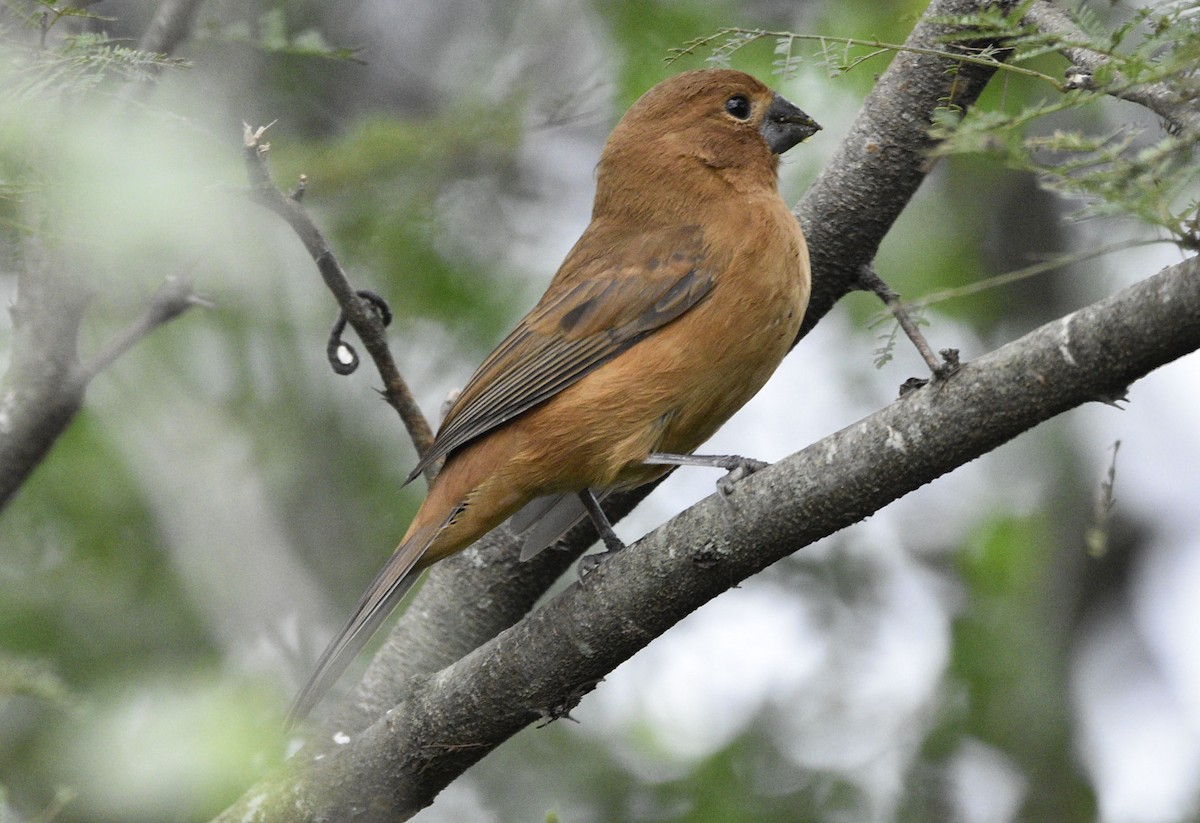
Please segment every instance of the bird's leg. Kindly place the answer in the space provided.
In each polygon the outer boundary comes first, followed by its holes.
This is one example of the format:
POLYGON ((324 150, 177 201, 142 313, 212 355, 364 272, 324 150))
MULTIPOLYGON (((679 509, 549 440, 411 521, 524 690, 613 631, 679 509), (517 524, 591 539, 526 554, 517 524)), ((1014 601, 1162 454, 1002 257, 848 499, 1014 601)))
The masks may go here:
POLYGON ((650 453, 644 463, 658 465, 693 466, 725 469, 728 473, 717 481, 716 485, 722 499, 727 501, 733 489, 734 484, 740 480, 769 465, 765 462, 736 455, 681 455, 665 453, 650 453))
POLYGON ((580 578, 596 568, 603 560, 624 549, 625 545, 616 534, 610 522, 595 495, 590 488, 584 488, 578 495, 599 535, 606 547, 606 551, 601 554, 588 555, 580 559, 578 570, 580 578))

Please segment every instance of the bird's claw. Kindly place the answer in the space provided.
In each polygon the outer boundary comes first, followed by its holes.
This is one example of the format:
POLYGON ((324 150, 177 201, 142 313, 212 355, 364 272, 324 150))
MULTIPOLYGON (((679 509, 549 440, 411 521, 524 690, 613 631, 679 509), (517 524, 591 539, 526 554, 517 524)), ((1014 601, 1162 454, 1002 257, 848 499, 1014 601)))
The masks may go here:
POLYGON ((606 551, 581 556, 577 566, 578 579, 583 582, 587 576, 593 572, 614 555, 625 549, 624 544, 610 544, 606 540, 606 551))
POLYGON ((727 473, 716 481, 716 485, 720 498, 727 503, 732 505, 731 497, 735 484, 754 473, 766 467, 770 464, 756 459, 734 456, 722 467, 728 469, 727 473))
POLYGON ((580 582, 584 582, 586 577, 601 565, 607 552, 585 555, 578 560, 577 571, 577 575, 580 582))

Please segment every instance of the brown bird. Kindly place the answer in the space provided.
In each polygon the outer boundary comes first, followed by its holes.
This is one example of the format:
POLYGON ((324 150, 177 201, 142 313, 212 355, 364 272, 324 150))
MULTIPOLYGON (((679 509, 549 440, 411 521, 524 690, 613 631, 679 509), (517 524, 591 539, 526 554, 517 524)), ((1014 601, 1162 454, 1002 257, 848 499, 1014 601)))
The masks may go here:
POLYGON ((748 74, 729 70, 698 70, 674 76, 646 92, 616 125, 600 157, 592 219, 535 307, 482 363, 449 410, 432 445, 408 480, 441 457, 446 460, 399 546, 363 596, 292 706, 289 724, 302 719, 325 693, 426 567, 464 548, 507 519, 528 533, 524 557, 551 543, 585 512, 591 516, 610 551, 621 547, 594 495, 645 484, 681 464, 723 467, 736 476, 763 464, 734 457, 700 457, 690 455, 761 388, 789 349, 798 331, 811 288, 808 256, 803 234, 777 189, 778 156, 820 129, 809 116, 748 74))

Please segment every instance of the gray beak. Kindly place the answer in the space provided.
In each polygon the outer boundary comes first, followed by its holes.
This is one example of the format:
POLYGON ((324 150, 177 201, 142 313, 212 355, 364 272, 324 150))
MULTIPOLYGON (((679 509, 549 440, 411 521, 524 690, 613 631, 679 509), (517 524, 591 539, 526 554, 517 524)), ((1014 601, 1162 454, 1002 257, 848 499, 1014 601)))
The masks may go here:
POLYGON ((822 127, 805 113, 780 95, 775 94, 760 128, 761 133, 773 154, 780 155, 817 132, 822 127))

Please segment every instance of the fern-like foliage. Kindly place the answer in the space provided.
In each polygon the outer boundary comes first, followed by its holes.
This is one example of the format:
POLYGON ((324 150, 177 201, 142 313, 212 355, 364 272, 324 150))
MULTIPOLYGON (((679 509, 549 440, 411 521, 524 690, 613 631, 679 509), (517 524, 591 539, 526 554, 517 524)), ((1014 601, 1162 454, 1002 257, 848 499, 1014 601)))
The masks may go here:
POLYGON ((17 63, 15 83, 7 90, 7 94, 23 97, 35 97, 44 100, 62 96, 77 97, 127 82, 152 79, 162 68, 182 68, 188 65, 187 61, 142 51, 114 41, 104 34, 85 32, 64 37, 52 48, 28 50, 17 63))
POLYGON ((24 206, 32 200, 44 206, 44 194, 53 188, 63 161, 54 155, 54 139, 40 139, 41 130, 62 130, 66 124, 84 123, 96 110, 94 101, 103 107, 105 96, 114 99, 132 82, 150 80, 168 69, 180 69, 188 64, 184 61, 142 51, 88 28, 102 28, 108 21, 82 6, 57 5, 46 0, 0 0, 0 120, 5 126, 0 131, 0 255, 19 237, 55 235, 55 220, 38 218, 24 206))
POLYGON ((79 7, 56 5, 45 0, 9 0, 4 3, 4 14, 0 19, 0 43, 5 59, 4 87, 0 92, 0 102, 24 104, 32 100, 43 104, 64 98, 77 99, 99 92, 114 91, 129 82, 150 79, 166 68, 178 69, 188 66, 187 61, 142 51, 109 38, 106 33, 81 30, 60 32, 65 22, 83 19, 102 22, 108 20, 79 7))
POLYGON ((1099 58, 1090 72, 1074 66, 1065 71, 1069 81, 1061 94, 1027 103, 1014 110, 978 110, 963 118, 950 109, 936 113, 932 133, 938 140, 934 155, 987 154, 1011 167, 1036 174, 1043 186, 1081 204, 1075 217, 1125 216, 1165 229, 1172 240, 1188 250, 1200 250, 1200 205, 1195 198, 1200 172, 1196 165, 1197 133, 1165 118, 1163 130, 1139 128, 1126 122, 1111 124, 1121 114, 1112 105, 1112 98, 1140 99, 1138 92, 1151 92, 1169 106, 1194 106, 1200 97, 1200 10, 1195 3, 1169 2, 1136 10, 1124 21, 1106 26, 1095 12, 1083 5, 1074 17, 1074 30, 1068 34, 1037 30, 1023 16, 988 14, 950 21, 987 38, 999 38, 1014 48, 1010 60, 1030 59, 1050 52, 1086 50, 1099 58), (1088 129, 1076 123, 1098 124, 1088 129), (1063 113, 1079 111, 1068 119, 1063 113))

